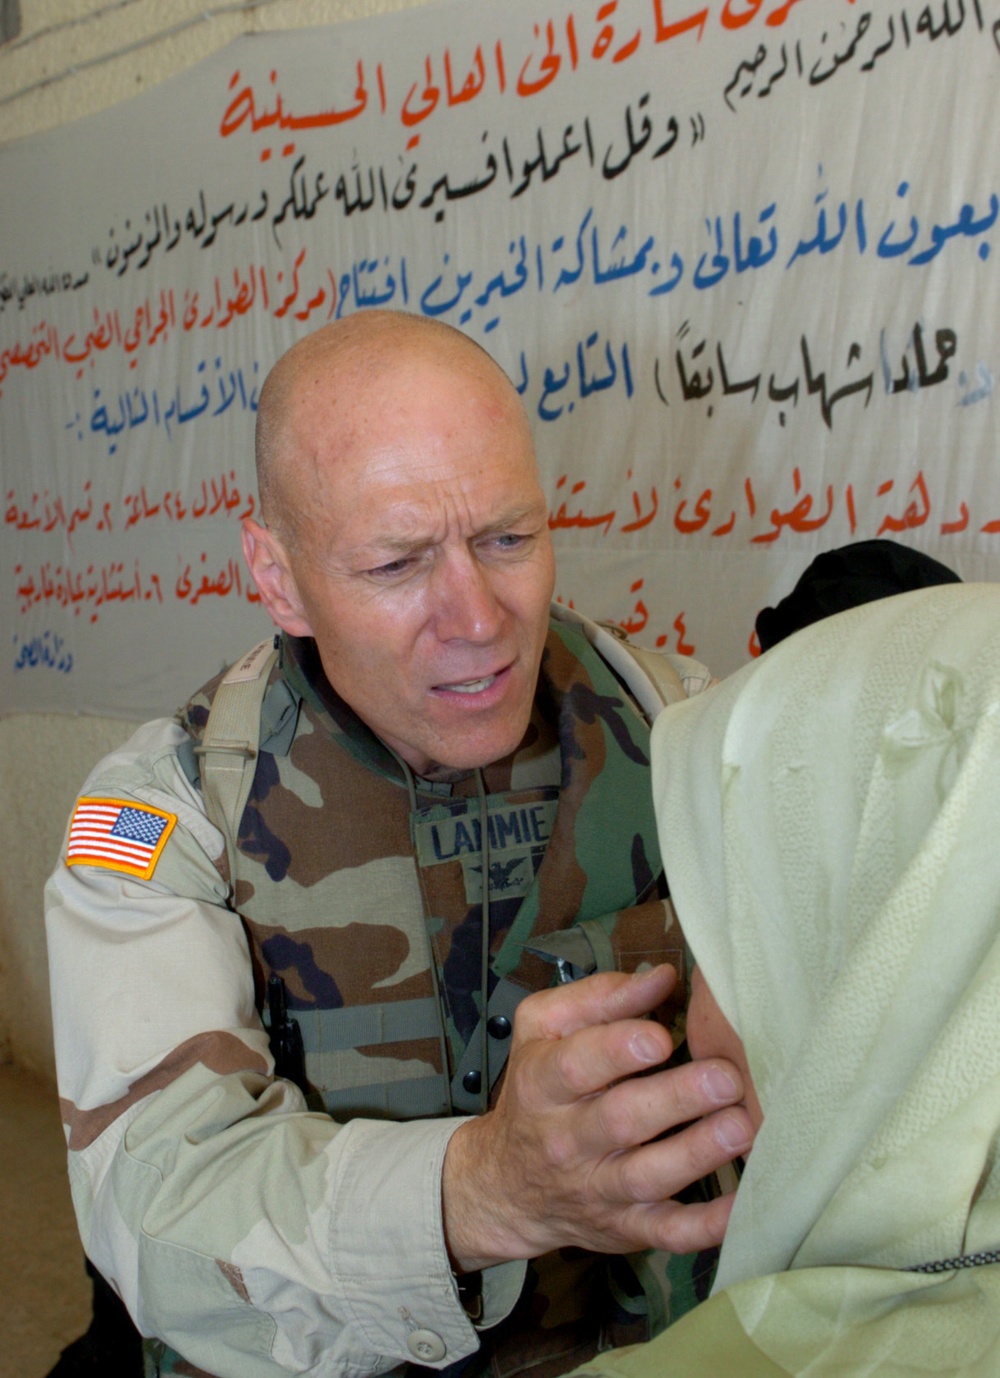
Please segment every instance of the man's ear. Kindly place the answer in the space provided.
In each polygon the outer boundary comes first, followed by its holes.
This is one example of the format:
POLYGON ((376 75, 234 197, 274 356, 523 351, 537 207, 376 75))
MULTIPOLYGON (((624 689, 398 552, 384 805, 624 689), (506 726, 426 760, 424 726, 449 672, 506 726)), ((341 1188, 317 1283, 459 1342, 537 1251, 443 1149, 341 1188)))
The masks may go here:
POLYGON ((263 603, 276 625, 293 636, 312 636, 313 632, 301 599, 285 548, 275 532, 250 518, 245 518, 242 524, 241 539, 245 560, 263 603))

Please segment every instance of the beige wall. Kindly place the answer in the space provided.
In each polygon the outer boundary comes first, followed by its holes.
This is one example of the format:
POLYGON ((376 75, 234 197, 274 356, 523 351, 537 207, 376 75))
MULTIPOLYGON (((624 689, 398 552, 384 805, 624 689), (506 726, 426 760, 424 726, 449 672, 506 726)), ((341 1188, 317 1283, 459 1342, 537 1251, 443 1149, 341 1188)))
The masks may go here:
POLYGON ((13 1059, 47 1075, 54 1076, 45 942, 42 909, 42 888, 57 859, 66 821, 78 788, 94 762, 133 732, 135 724, 113 719, 63 715, 17 713, 0 718, 0 778, 4 800, 0 815, 0 1062, 13 1059))
MULTIPOLYGON (((185 69, 241 34, 325 24, 407 8, 424 0, 241 0, 207 5, 201 0, 26 0, 21 0, 22 33, 0 49, 0 138, 6 140, 42 131, 110 106, 185 69)), ((14 714, 0 718, 0 1061, 13 1060, 53 1077, 52 1039, 41 896, 43 882, 55 863, 69 810, 79 784, 98 758, 129 735, 134 725, 115 719, 42 714, 14 714)))

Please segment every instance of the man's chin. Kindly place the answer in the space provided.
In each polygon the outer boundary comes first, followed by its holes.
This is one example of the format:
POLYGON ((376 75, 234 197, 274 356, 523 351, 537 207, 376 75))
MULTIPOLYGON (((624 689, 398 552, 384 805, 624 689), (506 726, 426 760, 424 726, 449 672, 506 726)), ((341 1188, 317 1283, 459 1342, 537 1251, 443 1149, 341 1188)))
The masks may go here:
POLYGON ((433 779, 435 772, 466 772, 485 768, 512 755, 523 742, 530 717, 529 713, 524 715, 523 723, 519 720, 512 725, 509 721, 491 728, 485 724, 472 731, 467 723, 464 731, 456 731, 450 734, 442 732, 440 742, 436 744, 427 769, 418 773, 433 779))

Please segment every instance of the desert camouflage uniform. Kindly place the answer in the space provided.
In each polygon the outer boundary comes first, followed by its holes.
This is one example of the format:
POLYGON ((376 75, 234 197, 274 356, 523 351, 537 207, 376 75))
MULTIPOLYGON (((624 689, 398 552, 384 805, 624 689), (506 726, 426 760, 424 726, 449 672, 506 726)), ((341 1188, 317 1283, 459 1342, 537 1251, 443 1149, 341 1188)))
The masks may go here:
POLYGON ((57 1054, 75 1204, 87 1253, 122 1294, 143 1332, 161 1337, 147 1359, 160 1373, 369 1375, 408 1365, 505 1377, 530 1366, 547 1378, 590 1356, 598 1345, 638 1338, 688 1308, 703 1289, 691 1260, 608 1260, 576 1250, 486 1270, 478 1297, 460 1297, 444 1245, 440 1206, 441 1161, 461 1113, 477 1111, 502 1067, 513 1009, 522 994, 550 984, 564 931, 582 922, 603 967, 683 958, 676 929, 668 936, 648 778, 648 728, 618 681, 574 626, 551 625, 530 730, 515 756, 478 773, 432 782, 414 778, 328 688, 312 642, 286 639, 263 705, 256 773, 235 850, 235 876, 201 797, 197 749, 218 680, 196 695, 177 722, 151 722, 96 768, 80 797, 151 828, 153 859, 124 865, 77 850, 49 881, 48 918, 57 1054), (303 1039, 302 1087, 275 1076, 266 1027, 268 981, 277 983, 303 1039), (490 994, 483 1031, 479 980, 484 870, 489 884, 490 994))

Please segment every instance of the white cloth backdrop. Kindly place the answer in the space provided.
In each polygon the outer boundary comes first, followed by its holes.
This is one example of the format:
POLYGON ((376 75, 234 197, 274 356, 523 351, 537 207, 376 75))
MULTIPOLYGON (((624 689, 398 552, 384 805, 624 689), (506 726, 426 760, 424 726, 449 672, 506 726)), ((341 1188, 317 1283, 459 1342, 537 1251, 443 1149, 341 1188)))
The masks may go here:
POLYGON ((859 0, 459 0, 378 19, 239 41, 197 68, 110 112, 0 148, 0 708, 78 709, 141 717, 165 711, 269 629, 239 559, 238 519, 255 508, 251 438, 258 387, 272 362, 296 337, 340 315, 381 304, 426 313, 458 326, 491 351, 519 387, 534 427, 559 555, 558 596, 593 615, 621 620, 642 643, 692 651, 723 674, 746 660, 755 611, 786 591, 817 550, 882 533, 920 547, 972 578, 1000 575, 1000 472, 995 381, 1000 365, 1000 0, 863 3, 859 0))

